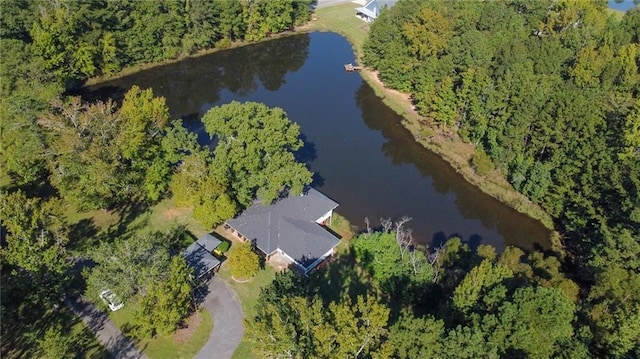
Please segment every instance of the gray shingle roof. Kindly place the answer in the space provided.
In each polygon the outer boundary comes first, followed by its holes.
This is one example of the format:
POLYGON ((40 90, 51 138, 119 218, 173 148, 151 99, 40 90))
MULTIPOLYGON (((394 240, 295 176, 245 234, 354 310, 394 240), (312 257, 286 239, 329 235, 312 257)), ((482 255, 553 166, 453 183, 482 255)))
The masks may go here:
POLYGON ((212 252, 216 247, 222 243, 222 241, 211 234, 207 233, 201 237, 195 242, 198 243, 206 249, 207 251, 212 252))
POLYGON ((186 260, 188 265, 194 269, 194 275, 197 280, 208 273, 221 263, 220 261, 212 255, 211 251, 221 243, 220 240, 210 234, 206 234, 188 247, 185 250, 183 254, 186 260))
POLYGON ((304 195, 287 197, 267 206, 263 206, 261 202, 257 201, 240 215, 234 219, 227 221, 228 224, 247 238, 255 241, 255 245, 264 253, 269 254, 279 248, 302 265, 306 267, 337 245, 339 239, 315 222, 320 218, 337 207, 337 203, 313 188, 309 188, 304 195))

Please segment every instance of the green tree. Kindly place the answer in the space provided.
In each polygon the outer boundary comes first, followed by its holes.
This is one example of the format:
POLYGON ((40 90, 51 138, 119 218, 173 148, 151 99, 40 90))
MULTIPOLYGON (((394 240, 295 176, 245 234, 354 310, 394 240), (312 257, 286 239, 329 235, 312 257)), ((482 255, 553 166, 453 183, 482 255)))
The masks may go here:
POLYGON ((121 134, 118 138, 119 142, 118 144, 124 157, 130 160, 145 160, 153 156, 153 153, 158 150, 159 140, 163 130, 169 120, 169 110, 163 97, 154 97, 151 89, 142 90, 137 86, 133 86, 125 95, 122 105, 119 110, 119 114, 122 119, 121 134))
POLYGON ((425 5, 418 14, 418 15, 404 24, 402 29, 404 37, 407 39, 408 47, 411 54, 421 61, 430 56, 440 54, 452 34, 452 27, 447 17, 440 12, 425 5))
POLYGON ((383 342, 383 346, 388 347, 393 351, 392 357, 402 359, 425 358, 432 358, 452 355, 453 353, 448 354, 444 352, 444 339, 446 334, 443 321, 432 317, 418 318, 411 316, 404 316, 390 328, 387 342, 383 342))
POLYGON ((27 186, 39 183, 46 177, 47 173, 46 169, 44 137, 42 129, 38 125, 38 120, 44 112, 49 111, 49 102, 52 97, 58 96, 61 89, 56 85, 46 84, 47 76, 43 74, 38 62, 34 60, 28 61, 29 55, 10 45, 4 40, 0 40, 0 50, 3 54, 3 66, 0 66, 0 73, 2 92, 0 99, 0 149, 0 167, 1 175, 6 177, 11 185, 22 186, 27 186), (36 92, 24 87, 31 82, 44 83, 36 92))
POLYGON ((141 297, 139 310, 135 313, 135 320, 137 325, 136 332, 139 337, 144 338, 153 337, 156 333, 167 335, 174 332, 186 317, 189 312, 191 300, 191 274, 192 270, 181 256, 177 256, 172 259, 167 272, 155 281, 149 283, 144 293, 141 297))
POLYGON ((229 0, 227 1, 218 1, 213 3, 219 10, 219 14, 220 22, 219 29, 223 38, 226 38, 232 41, 245 37, 246 25, 243 19, 243 6, 240 0, 229 0))
POLYGON ((575 313, 575 305, 558 290, 539 287, 523 287, 516 290, 511 301, 507 301, 500 307, 498 317, 488 316, 484 317, 485 333, 491 333, 491 342, 497 345, 503 354, 512 353, 520 353, 527 356, 544 358, 551 357, 560 350, 560 344, 570 340, 573 335, 572 321, 575 313))
POLYGON ((615 266, 609 266, 600 271, 596 276, 596 284, 592 287, 588 297, 590 303, 589 312, 589 318, 594 334, 596 348, 617 357, 633 356, 633 352, 640 348, 640 307, 640 276, 637 272, 631 271, 615 266))
POLYGON ((67 337, 64 335, 60 326, 52 326, 45 331, 43 338, 39 340, 40 347, 44 353, 46 358, 52 359, 65 358, 70 358, 74 357, 71 351, 72 338, 67 337))
POLYGON ((491 345, 487 338, 487 334, 477 327, 467 327, 459 326, 448 332, 444 342, 444 352, 448 356, 458 359, 487 358, 496 359, 502 357, 498 355, 496 345, 491 345))
POLYGON ((624 144, 622 150, 618 155, 620 159, 636 160, 640 155, 640 99, 637 99, 631 112, 625 118, 623 134, 622 136, 624 144))
POLYGON ((72 98, 68 103, 56 102, 54 112, 47 115, 39 121, 47 136, 48 154, 47 158, 51 184, 59 191, 61 196, 68 202, 77 204, 81 209, 107 208, 112 205, 131 195, 127 179, 128 174, 118 159, 120 155, 112 145, 118 134, 121 122, 113 102, 101 103, 90 105, 82 104, 79 98, 72 98))
POLYGON ((173 167, 194 148, 192 137, 180 133, 180 123, 167 127, 169 119, 168 109, 163 98, 154 98, 151 90, 142 91, 135 85, 125 96, 120 110, 112 101, 85 104, 78 97, 71 98, 68 102, 54 101, 54 113, 47 113, 38 123, 44 131, 48 148, 47 157, 51 183, 69 203, 74 203, 83 210, 114 207, 129 202, 133 199, 156 201, 166 192, 173 167), (180 136, 181 145, 175 137, 180 136))
POLYGON ((137 234, 131 238, 120 237, 111 242, 103 242, 90 253, 92 260, 98 265, 90 269, 85 269, 83 273, 87 281, 87 295, 96 299, 102 290, 110 289, 125 302, 137 294, 144 293, 150 284, 164 280, 165 273, 169 273, 171 262, 169 252, 169 233, 151 233, 149 234, 137 234))
POLYGON ((116 141, 120 151, 132 173, 137 174, 141 179, 140 191, 147 198, 154 201, 159 199, 162 194, 167 190, 172 164, 166 157, 163 146, 163 137, 166 133, 167 125, 170 121, 169 110, 163 97, 154 97, 151 89, 142 90, 137 86, 133 86, 126 94, 119 111, 119 115, 122 121, 116 141))
POLYGON ((330 320, 337 332, 335 336, 335 341, 337 345, 336 351, 332 354, 338 357, 352 357, 356 358, 361 355, 365 356, 376 351, 380 345, 387 332, 387 324, 389 317, 390 309, 388 306, 378 303, 376 298, 371 296, 365 297, 359 295, 353 303, 350 298, 345 298, 339 303, 334 302, 329 305, 329 310, 331 315, 330 320))
POLYGON ((223 182, 219 180, 213 172, 212 167, 211 159, 207 151, 199 151, 186 157, 184 161, 180 166, 177 173, 173 176, 170 186, 173 196, 174 202, 180 206, 194 206, 194 218, 207 228, 213 228, 236 214, 238 207, 235 201, 227 194, 228 188, 223 182))
POLYGON ((453 294, 453 306, 464 313, 472 311, 477 311, 482 308, 494 308, 504 300, 506 295, 506 289, 505 282, 513 277, 513 273, 506 267, 499 264, 494 264, 487 260, 483 260, 478 266, 473 268, 456 288, 453 294), (480 301, 482 301, 482 305, 478 305, 480 301))
POLYGON ((260 260, 258 255, 254 250, 252 243, 243 243, 241 244, 236 244, 231 247, 228 257, 228 263, 232 276, 239 279, 247 279, 253 277, 260 269, 260 260))
POLYGON ((101 13, 93 7, 100 5, 96 2, 50 2, 39 5, 40 15, 38 20, 33 23, 30 32, 33 43, 33 52, 44 59, 45 70, 53 72, 57 80, 66 85, 70 85, 77 81, 96 74, 98 70, 98 60, 100 56, 99 44, 100 20, 101 13))
POLYGON ((278 302, 259 302, 257 315, 247 325, 249 338, 254 344, 257 352, 266 357, 299 357, 312 358, 363 357, 374 356, 379 351, 382 340, 386 334, 386 330, 390 309, 384 305, 378 303, 374 298, 359 296, 353 301, 349 298, 344 298, 337 302, 330 302, 327 310, 319 297, 286 296, 278 302))
POLYGON ((55 198, 45 201, 38 198, 28 198, 25 193, 20 191, 10 194, 3 194, 0 203, 0 217, 3 226, 6 230, 5 235, 6 246, 0 249, 0 254, 3 263, 13 265, 29 272, 34 282, 50 286, 50 290, 55 293, 65 281, 67 277, 67 272, 70 266, 67 260, 68 228, 63 218, 61 202, 55 198))
POLYGON ((288 188, 295 194, 301 193, 304 187, 312 182, 312 174, 305 165, 296 161, 293 152, 301 148, 302 144, 298 125, 290 121, 283 110, 279 108, 269 108, 263 104, 251 102, 243 103, 235 102, 213 108, 204 115, 202 121, 211 137, 217 137, 219 142, 214 151, 213 169, 214 173, 229 182, 237 201, 243 206, 248 206, 257 195, 264 203, 272 203, 284 190, 288 188))
MULTIPOLYGON (((297 344, 297 341, 301 341, 308 340, 308 338, 302 338, 296 331, 296 323, 293 316, 296 313, 292 311, 281 311, 278 304, 269 302, 261 305, 255 317, 246 322, 247 334, 248 339, 253 343, 253 350, 259 355, 266 358, 274 357, 291 357, 302 356, 301 349, 297 344)), ((316 309, 317 304, 311 304, 307 303, 307 299, 303 297, 293 298, 285 298, 281 301, 282 305, 294 309, 302 309, 306 314, 309 307, 316 309), (298 301, 303 301, 304 305, 300 306, 290 305, 298 301)), ((319 310, 315 313, 321 314, 323 310, 319 310)), ((322 325, 322 322, 318 322, 317 325, 322 325)))
POLYGON ((409 293, 416 291, 416 297, 420 288, 424 289, 427 285, 433 281, 433 270, 424 252, 420 249, 414 248, 401 224, 394 232, 377 232, 370 234, 364 234, 357 237, 352 241, 353 251, 355 256, 359 263, 372 277, 379 285, 382 290, 400 300, 407 299, 413 297, 409 293))

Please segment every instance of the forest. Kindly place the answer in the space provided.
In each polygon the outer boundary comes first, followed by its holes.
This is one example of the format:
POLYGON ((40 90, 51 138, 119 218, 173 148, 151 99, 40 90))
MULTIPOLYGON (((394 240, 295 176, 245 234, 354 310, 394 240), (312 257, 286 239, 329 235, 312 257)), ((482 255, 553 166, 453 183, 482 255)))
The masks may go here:
MULTIPOLYGON (((410 242, 409 218, 384 220, 382 228, 358 234, 337 261, 306 279, 285 271, 262 291, 252 316, 246 318, 247 336, 259 357, 330 358, 504 357, 633 358, 640 355, 640 9, 631 9, 620 20, 606 13, 606 1, 570 0, 441 1, 401 0, 372 23, 364 48, 364 65, 376 71, 386 86, 408 93, 427 127, 436 129, 434 135, 458 136, 477 147, 470 165, 481 175, 498 170, 513 186, 552 214, 563 245, 554 251, 526 253, 510 246, 501 253, 486 245, 473 249, 455 237, 439 248, 417 248, 410 242)), ((311 1, 267 0, 64 1, 32 0, 4 2, 0 8, 0 187, 2 289, 1 308, 2 357, 82 357, 82 349, 55 347, 70 340, 62 327, 48 328, 39 321, 67 294, 97 292, 106 285, 139 302, 135 336, 143 338, 174 331, 189 312, 189 269, 176 253, 189 235, 182 226, 163 231, 129 231, 129 220, 164 199, 193 209, 193 218, 209 230, 247 207, 257 195, 268 202, 277 199, 283 187, 299 193, 314 175, 294 156, 302 144, 299 127, 282 110, 255 103, 232 103, 210 109, 202 120, 209 135, 219 140, 215 149, 200 146, 178 119, 172 119, 164 99, 134 85, 119 101, 84 102, 70 94, 91 77, 116 75, 124 69, 188 56, 199 50, 228 47, 235 42, 255 42, 308 21, 311 1), (86 220, 69 221, 70 212, 117 213, 122 220, 99 234, 86 220)))
POLYGON ((372 26, 364 50, 364 63, 377 71, 385 85, 410 94, 416 110, 442 133, 453 134, 476 146, 476 153, 470 163, 478 173, 500 171, 506 176, 514 188, 538 203, 554 218, 556 228, 562 235, 564 269, 581 287, 578 314, 574 325, 587 324, 591 335, 590 348, 600 356, 620 357, 638 355, 640 307, 639 283, 640 257, 640 78, 639 72, 640 10, 631 8, 620 21, 606 12, 607 1, 511 1, 487 2, 420 1, 406 0, 384 12, 372 26))
POLYGON ((2 284, 1 309, 2 357, 90 357, 86 336, 71 329, 63 311, 51 309, 63 306, 61 300, 83 293, 99 304, 98 292, 109 287, 123 300, 138 302, 134 316, 136 328, 129 334, 139 339, 174 332, 193 309, 190 271, 180 253, 194 236, 180 226, 159 230, 131 222, 163 199, 171 197, 176 205, 193 208, 193 217, 203 228, 211 229, 244 208, 258 195, 267 200, 274 200, 283 186, 295 193, 311 182, 311 172, 292 155, 302 144, 298 126, 290 122, 283 110, 255 103, 233 103, 217 108, 206 116, 207 129, 223 143, 227 137, 247 139, 218 146, 215 153, 199 145, 194 134, 187 131, 180 120, 171 118, 164 98, 154 96, 153 91, 135 86, 117 100, 85 102, 70 94, 91 77, 116 75, 125 68, 186 57, 200 50, 228 48, 233 43, 253 42, 290 29, 309 20, 311 1, 115 1, 59 1, 37 0, 4 2, 0 7, 0 77, 1 195, 0 199, 2 284), (120 219, 103 232, 91 218, 78 219, 78 213, 92 212, 120 219), (231 120, 237 117, 252 117, 251 128, 231 120))

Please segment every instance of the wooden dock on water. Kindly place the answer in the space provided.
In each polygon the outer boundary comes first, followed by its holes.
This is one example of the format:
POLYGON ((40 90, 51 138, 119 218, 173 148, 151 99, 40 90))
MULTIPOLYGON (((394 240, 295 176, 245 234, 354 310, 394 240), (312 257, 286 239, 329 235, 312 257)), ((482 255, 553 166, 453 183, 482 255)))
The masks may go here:
POLYGON ((355 66, 351 63, 347 64, 345 64, 344 67, 347 72, 356 71, 362 70, 360 66, 355 66))

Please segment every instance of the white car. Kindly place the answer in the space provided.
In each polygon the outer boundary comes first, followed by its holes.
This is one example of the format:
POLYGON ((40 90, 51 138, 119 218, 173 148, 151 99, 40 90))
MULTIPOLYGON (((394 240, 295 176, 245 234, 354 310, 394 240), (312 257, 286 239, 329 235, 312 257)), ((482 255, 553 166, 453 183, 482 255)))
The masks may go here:
POLYGON ((116 311, 120 309, 124 306, 124 303, 110 290, 105 290, 100 293, 100 297, 109 307, 111 311, 116 311))

